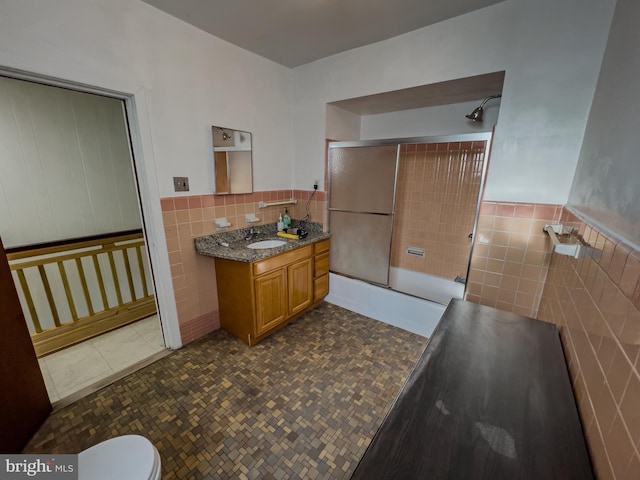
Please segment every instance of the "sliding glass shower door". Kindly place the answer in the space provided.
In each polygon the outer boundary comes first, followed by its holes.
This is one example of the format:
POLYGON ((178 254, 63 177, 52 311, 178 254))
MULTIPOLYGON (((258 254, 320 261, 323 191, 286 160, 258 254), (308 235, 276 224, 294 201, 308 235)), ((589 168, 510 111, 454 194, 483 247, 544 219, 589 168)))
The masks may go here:
POLYGON ((329 204, 330 230, 332 234, 330 268, 333 272, 387 286, 388 282, 390 253, 391 245, 398 150, 397 145, 374 146, 343 146, 329 147, 329 179, 330 197, 329 204))
POLYGON ((486 151, 491 138, 491 133, 355 142, 333 142, 329 144, 329 228, 332 235, 330 268, 333 272, 391 288, 398 291, 445 304, 452 298, 462 298, 468 272, 486 167, 486 151))
POLYGON ((486 140, 470 141, 442 141, 401 145, 397 182, 396 209, 390 266, 391 288, 442 303, 448 303, 450 298, 463 298, 470 258, 481 187, 483 181, 486 140))

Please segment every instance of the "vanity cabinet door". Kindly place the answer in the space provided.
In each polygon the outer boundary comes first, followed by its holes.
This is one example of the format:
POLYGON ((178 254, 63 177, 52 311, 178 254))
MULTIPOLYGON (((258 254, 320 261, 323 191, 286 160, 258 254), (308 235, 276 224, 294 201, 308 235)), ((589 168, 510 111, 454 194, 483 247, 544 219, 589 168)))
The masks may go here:
POLYGON ((286 292, 287 268, 280 268, 255 279, 256 315, 256 336, 261 334, 276 326, 287 319, 287 303, 286 292))
POLYGON ((313 302, 316 303, 322 300, 329 292, 329 274, 330 254, 329 249, 330 247, 329 238, 315 244, 314 249, 315 256, 314 259, 314 291, 313 302))
POLYGON ((288 305, 289 316, 295 315, 305 309, 311 304, 313 295, 312 261, 311 257, 301 261, 287 267, 288 305))
POLYGON ((314 302, 315 292, 325 292, 328 288, 328 241, 320 246, 320 258, 317 260, 314 245, 308 245, 252 263, 216 258, 215 266, 222 328, 252 346, 310 307, 314 302), (318 271, 322 275, 320 280, 315 276, 318 271), (326 280, 322 287, 317 286, 326 280))

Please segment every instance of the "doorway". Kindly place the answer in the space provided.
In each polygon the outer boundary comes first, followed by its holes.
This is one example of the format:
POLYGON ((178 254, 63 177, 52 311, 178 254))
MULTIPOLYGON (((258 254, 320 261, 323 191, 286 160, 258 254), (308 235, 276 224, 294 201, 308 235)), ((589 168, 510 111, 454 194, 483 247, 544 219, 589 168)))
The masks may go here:
MULTIPOLYGON (((89 242, 98 236, 118 232, 143 231, 142 213, 126 103, 123 99, 34 81, 3 76, 0 80, 0 115, 4 115, 2 169, 3 209, 6 213, 0 220, 0 233, 9 250, 18 249, 24 252, 31 246, 47 247, 53 244, 58 251, 70 240, 89 242)), ((96 254, 96 271, 84 275, 90 264, 78 258, 61 260, 52 266, 38 266, 40 276, 30 288, 28 274, 14 277, 21 293, 21 302, 32 335, 40 326, 50 330, 112 310, 135 298, 134 290, 156 291, 145 245, 137 262, 121 262, 113 247, 100 259, 96 254), (44 304, 51 318, 37 317, 38 304, 44 304), (106 264, 112 264, 110 274, 100 275, 106 264), (144 285, 136 282, 141 275, 144 285)), ((66 363, 55 362, 56 369, 47 367, 47 357, 41 360, 44 377, 52 391, 52 401, 61 398, 55 385, 67 383, 63 378, 85 378, 84 382, 74 382, 79 389, 104 379, 103 375, 83 374, 96 363, 83 355, 74 355, 66 363)), ((140 311, 140 319, 157 311, 152 297, 140 311)), ((158 316, 153 323, 157 339, 163 337, 158 316)), ((112 315, 103 315, 102 322, 108 316, 110 322, 103 331, 117 327, 112 315)), ((134 364, 141 359, 139 355, 126 355, 134 364)), ((128 344, 121 331, 120 346, 128 344)), ((129 257, 125 247, 120 257, 129 257)), ((102 373, 114 374, 113 368, 102 373)), ((60 389, 66 394, 73 393, 67 389, 60 389)), ((138 354, 145 350, 133 348, 138 354)), ((94 328, 90 336, 97 335, 94 328)))

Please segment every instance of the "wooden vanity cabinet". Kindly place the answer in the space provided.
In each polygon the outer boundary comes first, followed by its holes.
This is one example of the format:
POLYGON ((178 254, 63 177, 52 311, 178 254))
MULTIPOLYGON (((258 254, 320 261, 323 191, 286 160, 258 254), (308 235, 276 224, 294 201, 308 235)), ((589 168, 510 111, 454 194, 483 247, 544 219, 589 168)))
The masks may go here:
POLYGON ((252 263, 216 258, 215 262, 221 324, 222 328, 252 346, 282 326, 323 298, 328 292, 328 239, 252 263))
POLYGON ((314 295, 313 302, 316 303, 322 300, 329 292, 329 259, 330 239, 325 239, 314 244, 314 295))
POLYGON ((254 264, 254 273, 258 271, 258 275, 254 279, 256 319, 255 328, 255 333, 258 337, 304 310, 311 304, 313 292, 311 254, 311 246, 309 246, 268 259, 254 264), (259 273, 266 269, 268 273, 259 273))
POLYGON ((256 312, 254 335, 260 335, 275 327, 286 320, 287 316, 286 281, 286 270, 281 268, 273 272, 262 275, 254 280, 255 294, 255 306, 256 312))

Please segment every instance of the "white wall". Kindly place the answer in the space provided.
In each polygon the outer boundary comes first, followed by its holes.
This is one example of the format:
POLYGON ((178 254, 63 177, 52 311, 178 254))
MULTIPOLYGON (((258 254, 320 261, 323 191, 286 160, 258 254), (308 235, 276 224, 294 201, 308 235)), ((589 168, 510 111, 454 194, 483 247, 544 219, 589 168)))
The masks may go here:
POLYGON ((0 231, 5 247, 24 245, 140 228, 141 222, 140 213, 122 101, 8 78, 0 76, 0 231))
POLYGON ((640 18, 640 4, 635 0, 618 0, 614 18, 586 131, 579 162, 569 200, 570 204, 602 225, 611 229, 626 239, 640 246, 640 136, 638 132, 638 114, 640 110, 640 95, 638 91, 638 79, 640 75, 640 33, 636 24, 640 18))
POLYGON ((476 101, 386 113, 362 116, 360 138, 364 140, 376 139, 431 136, 467 133, 491 132, 498 119, 500 100, 490 100, 484 107, 484 120, 480 122, 474 122, 464 117, 481 104, 483 99, 476 101))
POLYGON ((165 338, 169 347, 179 347, 181 342, 159 198, 174 195, 172 176, 189 176, 191 191, 184 195, 212 193, 214 189, 212 157, 212 124, 251 132, 253 137, 254 189, 259 190, 291 188, 293 152, 291 128, 291 70, 213 37, 138 0, 0 0, 0 66, 76 82, 133 95, 131 115, 139 134, 133 142, 141 186, 143 210, 165 338))
POLYGON ((295 69, 294 113, 295 145, 294 188, 304 188, 312 178, 321 177, 324 165, 325 103, 503 70, 506 73, 485 198, 489 200, 566 203, 602 58, 615 0, 508 0, 499 4, 381 42, 336 55, 295 69))
POLYGON ((332 105, 326 105, 326 138, 332 140, 359 140, 361 129, 361 116, 356 114, 332 105))
POLYGON ((128 93, 142 93, 146 100, 146 110, 137 113, 148 118, 152 150, 145 152, 145 160, 155 164, 160 197, 174 195, 171 176, 189 176, 192 194, 213 193, 211 125, 218 125, 251 132, 253 136, 255 179, 255 190, 291 188, 292 150, 290 143, 290 70, 218 39, 137 0, 61 0, 54 2, 39 0, 0 0, 0 66, 15 68, 128 93))

